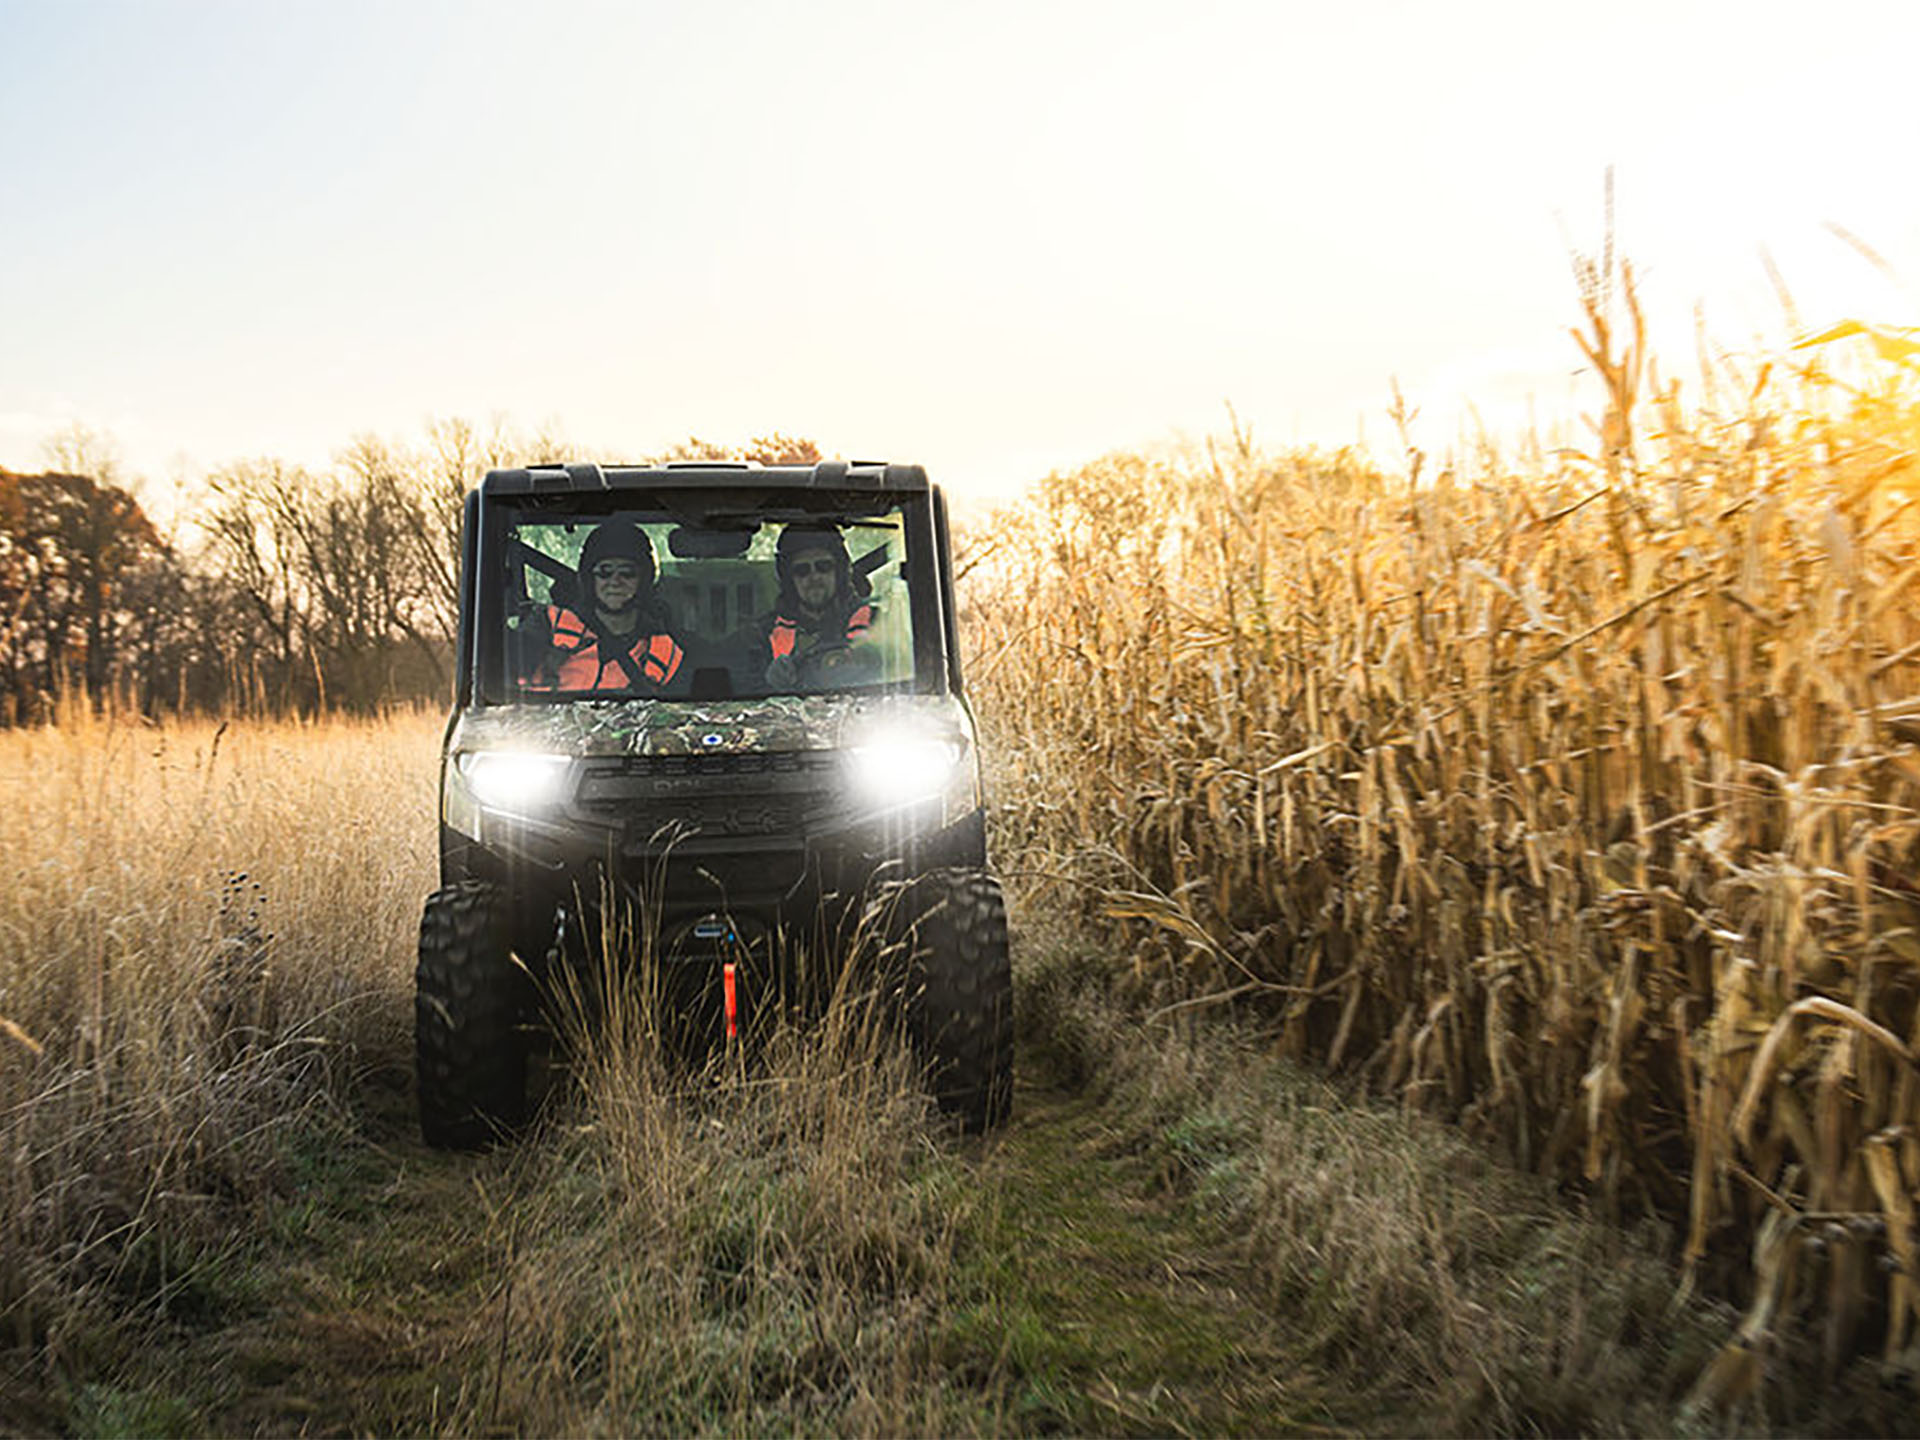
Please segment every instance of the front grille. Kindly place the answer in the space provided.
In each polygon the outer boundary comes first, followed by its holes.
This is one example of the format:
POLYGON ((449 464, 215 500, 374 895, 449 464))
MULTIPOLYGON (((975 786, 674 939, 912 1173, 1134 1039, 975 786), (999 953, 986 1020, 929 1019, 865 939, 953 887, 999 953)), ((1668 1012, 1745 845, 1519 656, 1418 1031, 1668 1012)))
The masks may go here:
POLYGON ((659 778, 815 774, 830 774, 838 767, 838 757, 831 751, 794 751, 776 752, 750 751, 746 752, 663 754, 615 757, 590 760, 586 766, 587 781, 614 776, 622 778, 659 778))
POLYGON ((584 764, 573 804, 583 817, 621 823, 630 844, 648 846, 665 843, 667 838, 715 840, 801 838, 836 804, 838 762, 832 751, 654 755, 593 759, 584 764))
POLYGON ((819 806, 818 797, 754 794, 738 796, 720 796, 631 803, 632 814, 628 824, 630 839, 643 842, 654 839, 663 844, 674 837, 751 838, 805 835, 808 821, 819 806))

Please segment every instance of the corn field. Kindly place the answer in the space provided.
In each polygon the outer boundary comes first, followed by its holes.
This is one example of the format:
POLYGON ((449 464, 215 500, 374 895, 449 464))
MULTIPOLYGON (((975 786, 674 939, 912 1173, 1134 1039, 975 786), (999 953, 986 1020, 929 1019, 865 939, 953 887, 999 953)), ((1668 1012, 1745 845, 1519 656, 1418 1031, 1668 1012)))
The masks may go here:
POLYGON ((1270 1007, 1283 1049, 1497 1137, 1528 1167, 1588 1186, 1610 1212, 1667 1216, 1683 1237, 1688 1276, 1741 1296, 1747 1319, 1706 1385, 1738 1393, 1787 1319, 1815 1325, 1832 1363, 1868 1344, 1904 1353, 1920 1310, 1913 1207, 1920 1184, 1920 883, 1920 449, 1920 415, 1898 375, 1851 390, 1815 361, 1743 378, 1736 402, 1684 414, 1672 386, 1648 400, 1637 313, 1616 331, 1590 288, 1585 346, 1608 386, 1600 447, 1509 466, 1488 450, 1474 466, 1391 477, 1352 454, 1263 457, 1244 435, 1170 460, 1118 455, 1062 477, 974 543, 973 674, 1001 761, 1002 855, 1134 927, 1128 965, 1152 1003, 1171 1008, 1242 999, 1270 1007))

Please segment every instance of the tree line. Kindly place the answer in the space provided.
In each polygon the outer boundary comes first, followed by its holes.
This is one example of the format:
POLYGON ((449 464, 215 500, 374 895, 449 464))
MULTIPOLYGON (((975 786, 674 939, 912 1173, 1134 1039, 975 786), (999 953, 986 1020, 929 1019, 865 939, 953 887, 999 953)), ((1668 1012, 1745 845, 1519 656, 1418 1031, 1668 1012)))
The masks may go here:
MULTIPOLYGON (((491 469, 565 455, 556 441, 456 419, 431 423, 419 445, 358 437, 322 472, 268 458, 232 463, 206 474, 169 534, 155 524, 96 440, 78 429, 49 447, 47 470, 33 475, 0 469, 0 726, 51 723, 72 706, 131 709, 150 716, 178 713, 310 715, 332 710, 367 715, 393 705, 447 698, 458 613, 459 528, 462 498, 491 469)), ((741 459, 770 463, 809 463, 821 457, 812 441, 774 434, 735 447, 694 439, 640 460, 741 459)))

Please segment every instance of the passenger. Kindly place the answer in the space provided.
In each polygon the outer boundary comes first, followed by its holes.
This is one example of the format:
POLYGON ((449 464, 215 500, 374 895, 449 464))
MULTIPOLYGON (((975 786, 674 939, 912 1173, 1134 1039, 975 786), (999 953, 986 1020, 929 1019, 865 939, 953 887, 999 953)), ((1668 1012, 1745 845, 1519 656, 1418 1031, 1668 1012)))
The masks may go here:
POLYGON ((847 547, 838 529, 828 524, 790 524, 777 541, 775 560, 779 589, 775 612, 766 631, 766 682, 774 689, 819 688, 828 683, 857 684, 877 678, 878 658, 862 645, 874 620, 874 606, 855 590, 847 547))
POLYGON ((599 525, 586 540, 577 568, 585 613, 553 604, 547 609, 556 653, 558 689, 574 691, 659 693, 679 671, 685 653, 667 629, 667 617, 655 597, 657 567, 651 543, 644 531, 626 520, 612 520, 599 525))

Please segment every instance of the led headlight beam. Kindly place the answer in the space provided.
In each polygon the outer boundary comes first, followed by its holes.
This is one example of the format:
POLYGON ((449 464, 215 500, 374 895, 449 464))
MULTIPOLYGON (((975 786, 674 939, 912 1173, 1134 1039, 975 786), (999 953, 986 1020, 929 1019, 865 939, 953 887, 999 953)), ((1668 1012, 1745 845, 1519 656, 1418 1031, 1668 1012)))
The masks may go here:
POLYGON ((888 808, 939 795, 945 789, 963 756, 963 746, 956 740, 912 736, 880 737, 850 750, 850 779, 857 797, 878 808, 888 808))
POLYGON ((509 752, 470 752, 459 755, 457 763, 476 799, 486 807, 510 811, 523 811, 548 805, 560 797, 570 761, 566 756, 509 752))

